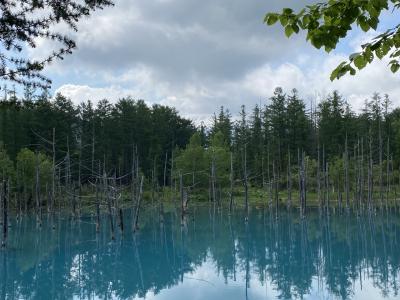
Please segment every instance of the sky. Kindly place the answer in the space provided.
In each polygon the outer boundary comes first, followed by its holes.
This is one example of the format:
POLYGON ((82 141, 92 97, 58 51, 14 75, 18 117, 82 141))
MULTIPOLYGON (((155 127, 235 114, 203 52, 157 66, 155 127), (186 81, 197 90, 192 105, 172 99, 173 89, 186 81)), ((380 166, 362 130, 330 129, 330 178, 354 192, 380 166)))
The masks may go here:
MULTIPOLYGON (((218 111, 220 106, 228 108, 234 116, 243 104, 250 110, 257 104, 266 104, 278 85, 288 91, 296 88, 307 103, 315 99, 319 101, 337 88, 355 110, 360 109, 366 99, 376 92, 389 94, 393 105, 400 105, 400 73, 392 74, 387 67, 387 61, 377 61, 363 70, 356 76, 347 76, 332 83, 329 79, 330 72, 350 54, 359 50, 359 45, 393 25, 399 20, 399 13, 385 12, 377 32, 365 34, 356 28, 331 54, 315 49, 305 41, 304 33, 287 39, 280 25, 269 27, 262 23, 266 12, 278 11, 285 7, 299 8, 314 1, 276 0, 115 0, 115 6, 94 13, 91 17, 80 22, 78 32, 69 34, 76 39, 78 48, 71 56, 48 67, 46 74, 53 79, 52 93, 62 93, 77 104, 88 99, 94 102, 106 98, 112 102, 129 95, 135 99, 143 99, 150 104, 156 103, 173 106, 183 115, 193 119, 196 123, 209 120, 214 112, 218 111)), ((36 59, 54 46, 46 41, 40 41, 37 48, 29 51, 29 56, 36 59)))

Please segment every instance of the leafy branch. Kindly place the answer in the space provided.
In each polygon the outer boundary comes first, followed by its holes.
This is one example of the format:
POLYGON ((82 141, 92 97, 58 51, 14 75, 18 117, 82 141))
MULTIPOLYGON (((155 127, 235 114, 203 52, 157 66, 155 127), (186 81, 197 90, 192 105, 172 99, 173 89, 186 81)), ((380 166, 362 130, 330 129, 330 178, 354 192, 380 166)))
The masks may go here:
MULTIPOLYGON (((286 36, 289 37, 300 32, 300 30, 307 32, 306 40, 312 44, 315 48, 319 49, 323 48, 328 52, 332 51, 342 39, 346 37, 348 32, 352 30, 354 25, 358 26, 365 32, 372 30, 376 30, 381 18, 381 13, 385 10, 389 10, 392 5, 392 12, 400 8, 400 0, 329 0, 329 1, 312 5, 308 5, 297 13, 290 8, 284 8, 281 13, 267 13, 263 22, 269 26, 273 25, 279 21, 284 30, 286 36)), ((355 75, 357 71, 362 69, 367 65, 373 61, 376 56, 379 60, 389 55, 390 59, 389 66, 392 72, 397 72, 400 68, 400 24, 395 27, 377 36, 369 43, 362 45, 362 52, 351 54, 348 60, 341 63, 332 71, 330 79, 333 80, 338 79, 348 73, 355 75)))

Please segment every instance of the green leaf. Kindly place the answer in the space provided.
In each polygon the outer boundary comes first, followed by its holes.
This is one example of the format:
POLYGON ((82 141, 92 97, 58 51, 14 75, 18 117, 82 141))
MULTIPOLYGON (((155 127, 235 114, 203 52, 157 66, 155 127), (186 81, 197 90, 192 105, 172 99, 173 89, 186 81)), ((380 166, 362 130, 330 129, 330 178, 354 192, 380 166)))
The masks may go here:
POLYGON ((393 63, 390 68, 393 73, 396 73, 400 68, 400 64, 398 63, 393 63))
POLYGON ((279 19, 277 14, 270 14, 270 15, 266 17, 266 21, 267 25, 271 26, 271 25, 275 24, 278 20, 279 19))
POLYGON ((364 68, 366 66, 367 62, 362 55, 359 55, 355 57, 353 61, 355 66, 360 70, 364 68))
POLYGON ((335 68, 331 74, 330 79, 332 81, 339 78, 345 74, 347 72, 345 66, 346 66, 346 62, 342 62, 340 65, 335 68))
POLYGON ((379 22, 379 19, 375 17, 373 17, 369 19, 368 22, 369 26, 375 30, 377 29, 377 26, 379 22))
POLYGON ((367 8, 367 10, 371 17, 378 17, 379 15, 379 13, 371 3, 370 3, 367 8))
POLYGON ((376 56, 380 59, 381 59, 385 56, 384 55, 381 48, 377 48, 375 51, 376 56))
POLYGON ((322 47, 322 41, 318 38, 313 38, 315 37, 311 38, 310 37, 312 45, 316 48, 319 49, 322 47))
POLYGON ((330 76, 330 80, 333 81, 336 79, 337 79, 339 72, 338 68, 337 68, 333 71, 332 72, 330 76))
POLYGON ((279 18, 280 22, 282 26, 286 26, 288 23, 288 17, 284 15, 280 15, 279 18))
POLYGON ((361 16, 358 18, 358 22, 361 28, 364 32, 366 32, 370 29, 370 25, 367 22, 366 18, 364 16, 361 16))
POLYGON ((307 26, 310 22, 310 17, 309 15, 305 15, 302 20, 302 23, 303 27, 307 27, 307 26))
POLYGON ((371 47, 366 47, 364 51, 364 57, 368 63, 371 63, 373 61, 374 57, 374 56, 370 48, 371 47))
POLYGON ((293 10, 290 8, 284 8, 283 11, 284 14, 289 15, 293 13, 293 10))
POLYGON ((285 34, 288 38, 294 33, 294 29, 293 29, 292 25, 289 25, 285 27, 285 34))

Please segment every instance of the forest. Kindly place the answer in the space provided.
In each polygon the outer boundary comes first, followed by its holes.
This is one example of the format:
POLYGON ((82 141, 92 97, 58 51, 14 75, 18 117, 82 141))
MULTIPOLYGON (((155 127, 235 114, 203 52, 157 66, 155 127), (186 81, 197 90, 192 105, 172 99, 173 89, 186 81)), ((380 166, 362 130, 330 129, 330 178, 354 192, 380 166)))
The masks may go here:
POLYGON ((399 299, 400 251, 400 107, 399 100, 400 42, 400 0, 295 2, 277 1, 224 1, 2 0, 0 4, 0 299, 285 299, 399 299))
POLYGON ((2 194, 7 193, 9 207, 20 214, 34 209, 40 220, 43 211, 51 211, 61 207, 71 209, 72 215, 78 215, 85 207, 96 204, 98 210, 118 211, 125 206, 140 207, 140 201, 145 204, 157 202, 161 206, 166 202, 179 202, 185 212, 190 201, 201 201, 229 207, 244 206, 247 211, 251 203, 274 206, 300 207, 300 214, 305 215, 308 206, 318 206, 328 211, 332 207, 360 210, 365 209, 373 210, 398 206, 397 194, 400 178, 400 109, 392 106, 388 95, 373 94, 357 114, 337 90, 319 102, 303 100, 296 90, 288 91, 276 87, 273 96, 250 110, 243 104, 239 116, 233 116, 224 106, 210 118, 211 122, 198 124, 181 116, 174 108, 156 104, 151 106, 144 101, 131 98, 120 99, 115 105, 105 99, 94 105, 89 100, 77 106, 60 94, 51 97, 46 93, 37 96, 27 87, 23 97, 18 98, 15 92, 6 90, 0 103, 0 131, 1 143, 0 162, 3 185, 2 194))

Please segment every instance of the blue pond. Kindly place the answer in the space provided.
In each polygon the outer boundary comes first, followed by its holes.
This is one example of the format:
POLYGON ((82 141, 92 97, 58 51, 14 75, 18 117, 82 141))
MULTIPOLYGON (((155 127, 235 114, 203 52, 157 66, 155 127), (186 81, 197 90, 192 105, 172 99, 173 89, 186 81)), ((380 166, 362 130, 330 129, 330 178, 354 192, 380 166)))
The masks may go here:
POLYGON ((123 233, 116 227, 116 241, 111 240, 110 228, 107 216, 103 216, 100 233, 96 234, 95 219, 89 215, 74 220, 65 216, 57 217, 54 231, 46 216, 41 228, 37 228, 35 218, 11 219, 8 249, 0 251, 0 299, 169 299, 173 300, 222 299, 400 299, 400 219, 398 214, 387 212, 360 216, 332 213, 329 217, 320 215, 318 211, 309 212, 306 219, 301 220, 296 212, 289 213, 282 211, 276 220, 276 214, 266 209, 251 209, 247 224, 242 212, 238 210, 230 217, 227 211, 206 207, 194 207, 182 226, 179 210, 166 212, 162 224, 156 209, 145 209, 140 220, 141 229, 136 235, 132 235, 129 211, 125 211, 125 229, 123 233))

